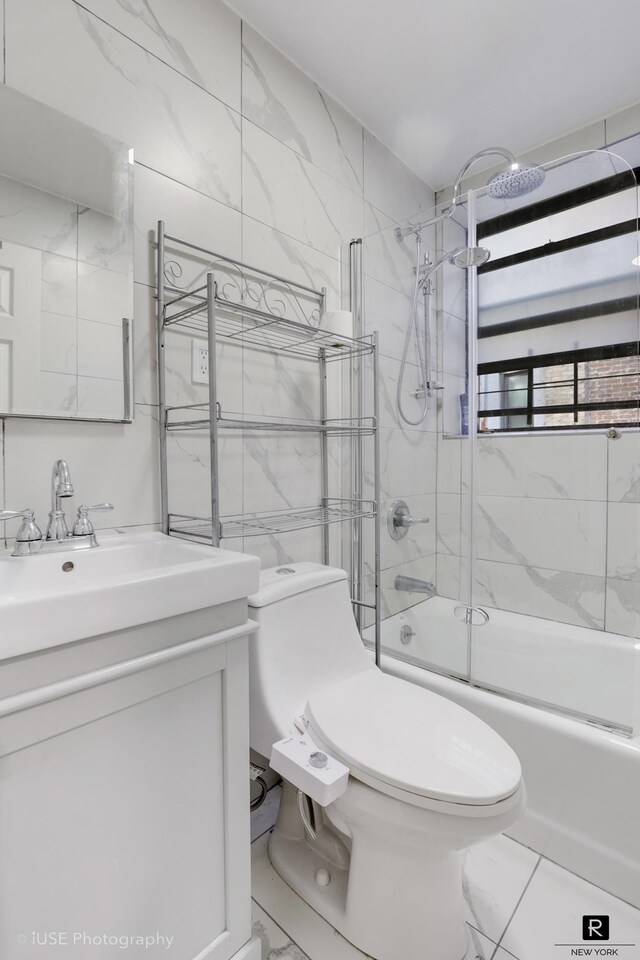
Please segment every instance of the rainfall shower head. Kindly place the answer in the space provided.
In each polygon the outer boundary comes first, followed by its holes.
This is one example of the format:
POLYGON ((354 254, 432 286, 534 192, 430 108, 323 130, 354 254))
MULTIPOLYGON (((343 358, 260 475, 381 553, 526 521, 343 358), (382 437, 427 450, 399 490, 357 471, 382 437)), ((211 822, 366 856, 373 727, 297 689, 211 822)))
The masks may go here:
POLYGON ((459 248, 453 251, 448 257, 451 264, 463 269, 468 269, 472 267, 478 267, 485 263, 490 257, 490 252, 486 248, 480 247, 470 247, 466 248, 459 248))
POLYGON ((540 187, 545 179, 545 171, 541 168, 513 164, 510 169, 496 174, 488 181, 487 187, 489 195, 496 199, 515 199, 526 195, 540 187))

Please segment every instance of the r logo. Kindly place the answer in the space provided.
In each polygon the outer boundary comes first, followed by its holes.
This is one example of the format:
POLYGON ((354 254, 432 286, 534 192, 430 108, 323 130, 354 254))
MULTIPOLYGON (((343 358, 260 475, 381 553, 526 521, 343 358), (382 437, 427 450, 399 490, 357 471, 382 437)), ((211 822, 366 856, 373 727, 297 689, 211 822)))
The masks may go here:
POLYGON ((587 941, 596 940, 609 940, 609 916, 603 915, 593 915, 591 916, 583 916, 582 925, 582 938, 587 941))

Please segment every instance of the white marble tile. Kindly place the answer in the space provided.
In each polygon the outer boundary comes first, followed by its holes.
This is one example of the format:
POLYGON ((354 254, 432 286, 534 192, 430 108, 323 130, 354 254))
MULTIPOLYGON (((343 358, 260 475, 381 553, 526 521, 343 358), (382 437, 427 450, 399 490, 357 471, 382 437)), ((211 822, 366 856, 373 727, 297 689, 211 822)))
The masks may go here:
POLYGON ((6 177, 0 177, 0 232, 3 240, 18 243, 67 257, 75 258, 77 243, 77 204, 6 177))
POLYGON ((439 595, 450 599, 463 600, 467 594, 467 567, 463 558, 455 555, 438 552, 436 566, 436 583, 439 595))
MULTIPOLYGON (((429 494, 436 492, 436 435, 432 434, 383 428, 380 431, 380 477, 381 497, 388 499, 405 498, 409 496, 429 494)), ((374 480, 371 451, 365 451, 364 464, 364 491, 366 497, 372 497, 374 480)))
POLYGON ((269 916, 260 907, 254 900, 252 906, 252 936, 259 940, 261 947, 261 960, 271 960, 271 958, 278 958, 278 960, 311 960, 269 916))
POLYGON ((607 439, 604 435, 580 435, 510 436, 480 436, 477 445, 477 491, 479 495, 490 495, 559 499, 606 501, 607 497, 607 439))
POLYGON ((252 844, 252 894, 254 899, 275 921, 311 960, 361 960, 366 956, 349 943, 295 893, 278 875, 269 862, 267 850, 268 836, 265 835, 252 844))
MULTIPOLYGON (((369 334, 377 331, 379 350, 381 354, 401 360, 408 327, 411 321, 413 305, 410 297, 365 274, 364 281, 364 332, 369 334)), ((415 343, 415 334, 412 334, 408 355, 411 362, 416 362, 417 349, 415 343)), ((419 303, 419 321, 422 329, 422 302, 420 298, 419 303)))
POLYGON ((343 305, 342 265, 340 261, 265 224, 244 215, 242 225, 242 258, 244 262, 318 291, 326 288, 327 310, 341 309, 343 305))
MULTIPOLYGON (((394 221, 366 201, 364 214, 363 263, 364 274, 410 297, 413 296, 415 281, 415 268, 417 261, 416 242, 411 236, 400 242, 396 239, 394 221)), ((427 243, 422 245, 422 255, 429 253, 434 258, 434 252, 427 243)))
POLYGON ((461 556, 463 543, 462 534, 467 525, 467 518, 465 514, 465 507, 466 501, 458 494, 438 493, 436 507, 436 523, 437 553, 442 554, 449 554, 455 556, 461 556))
POLYGON ((438 442, 437 455, 438 459, 437 470, 437 489, 439 493, 461 493, 466 487, 467 452, 468 440, 450 437, 448 438, 440 436, 438 442))
POLYGON ((425 219, 430 216, 434 205, 434 191, 399 160, 396 155, 365 129, 364 136, 364 161, 365 193, 369 201, 381 211, 396 221, 414 217, 425 219))
POLYGON ((342 247, 355 237, 361 236, 363 227, 363 203, 360 197, 252 123, 246 121, 243 125, 243 212, 248 215, 336 259, 340 259, 342 247))
POLYGON ((108 214, 82 206, 78 213, 78 259, 86 263, 90 263, 103 268, 130 276, 133 271, 133 253, 130 230, 130 215, 126 212, 124 221, 108 214))
MULTIPOLYGON (((417 432, 435 434, 437 426, 437 398, 430 397, 427 414, 422 422, 407 423, 399 414, 397 400, 398 384, 401 374, 401 362, 391 357, 379 356, 380 381, 379 385, 380 427, 387 429, 399 429, 406 433, 417 432)), ((402 379, 401 394, 403 409, 407 417, 413 421, 419 421, 424 409, 423 400, 413 395, 422 381, 420 368, 412 364, 406 363, 402 379)), ((371 379, 370 375, 365 375, 365 402, 369 403, 369 399, 371 379)), ((365 358, 365 370, 370 369, 370 360, 365 358)))
POLYGON ((452 315, 442 312, 442 358, 440 370, 444 372, 464 378, 466 374, 467 364, 466 344, 467 330, 467 325, 466 321, 452 315))
POLYGON ((160 522, 158 463, 158 436, 157 409, 141 406, 136 408, 134 422, 130 424, 114 424, 11 419, 5 423, 5 466, 7 502, 34 508, 39 525, 45 524, 50 505, 50 478, 52 465, 56 459, 65 458, 69 464, 77 495, 65 504, 71 521, 77 504, 110 501, 116 506, 113 514, 97 514, 93 522, 99 528, 160 522))
POLYGON ((608 442, 608 499, 611 501, 640 502, 640 435, 636 432, 623 432, 617 439, 608 442))
POLYGON ((505 836, 501 835, 471 849, 466 853, 464 863, 464 890, 467 921, 496 943, 499 941, 528 882, 539 859, 538 854, 505 836))
POLYGON ((78 375, 86 377, 116 380, 122 382, 124 369, 122 331, 118 326, 78 319, 77 344, 78 348, 77 363, 78 375))
MULTIPOLYGON (((395 581, 398 575, 408 576, 430 582, 435 582, 436 574, 436 559, 435 555, 419 558, 382 571, 380 580, 382 617, 386 618, 425 600, 423 594, 396 590, 395 581)), ((373 602, 373 573, 367 558, 365 558, 365 599, 369 602, 373 602)))
MULTIPOLYGON (((242 552, 259 557, 262 569, 303 561, 323 563, 323 551, 322 532, 321 528, 316 527, 291 532, 281 535, 266 535, 245 537, 242 543, 242 552)), ((341 560, 336 560, 334 565, 343 566, 341 560)), ((334 525, 336 529, 340 525, 334 525)))
MULTIPOLYGON (((409 508, 411 515, 417 519, 429 519, 427 524, 416 524, 409 529, 405 537, 400 540, 394 540, 388 532, 387 518, 393 500, 382 500, 380 504, 380 514, 379 519, 381 539, 381 565, 383 569, 392 567, 424 557, 431 557, 435 553, 436 531, 435 503, 436 499, 434 494, 423 496, 408 496, 405 501, 409 508)), ((364 528, 363 545, 366 556, 372 556, 374 549, 373 535, 374 536, 373 524, 367 523, 364 528)))
POLYGON ((245 347, 243 354, 243 408, 246 415, 273 417, 285 420, 314 420, 320 418, 320 378, 318 362, 312 359, 307 360, 245 347))
MULTIPOLYGON (((134 206, 134 264, 136 281, 151 285, 156 283, 156 233, 158 220, 164 220, 166 232, 209 250, 226 256, 241 258, 241 214, 236 210, 170 178, 136 163, 134 174, 135 195, 134 206)), ((204 255, 186 255, 181 251, 179 261, 184 271, 179 282, 182 287, 200 276, 202 283, 210 260, 204 255)), ((176 249, 168 241, 165 252, 166 260, 176 256, 176 249)))
POLYGON ((274 435, 256 434, 244 436, 244 467, 243 480, 245 509, 248 513, 309 507, 320 503, 320 472, 319 467, 320 441, 316 435, 279 434, 274 435))
POLYGON ((610 632, 620 634, 634 638, 640 637, 640 582, 628 580, 618 580, 608 577, 606 583, 605 629, 610 632))
POLYGON ((77 263, 75 258, 61 256, 44 252, 42 256, 41 264, 42 268, 41 303, 43 311, 53 314, 59 314, 75 318, 77 314, 77 263))
MULTIPOLYGON (((439 283, 439 302, 443 311, 449 315, 465 320, 467 315, 467 271, 449 263, 445 262, 440 270, 438 279, 439 283)), ((460 247, 467 246, 467 236, 466 229, 453 219, 448 219, 442 223, 443 247, 444 251, 451 252, 460 247)))
POLYGON ((282 793, 282 788, 279 784, 268 791, 266 798, 259 808, 251 812, 251 840, 252 842, 260 837, 268 831, 274 826, 277 816, 282 793))
POLYGON ((441 404, 440 408, 441 414, 443 435, 447 437, 461 437, 461 397, 465 393, 467 385, 464 377, 446 372, 441 377, 444 389, 441 393, 441 404))
MULTIPOLYGON (((75 376, 77 372, 77 322, 75 318, 56 314, 43 313, 41 315, 41 349, 40 360, 41 370, 45 372, 71 375, 75 376)), ((122 361, 119 366, 122 370, 122 361)))
POLYGON ((77 414, 78 406, 78 387, 76 375, 65 374, 42 371, 39 378, 40 384, 40 394, 38 410, 45 416, 67 416, 71 417, 77 414))
POLYGON ((124 418, 124 395, 122 381, 86 376, 78 376, 78 414, 83 417, 115 420, 124 418))
MULTIPOLYGON (((534 875, 501 941, 501 946, 521 960, 538 960, 549 957, 569 957, 571 948, 558 948, 555 944, 571 944, 587 947, 595 945, 582 942, 582 918, 586 915, 608 915, 610 919, 610 941, 605 946, 623 943, 639 944, 640 936, 640 911, 548 861, 543 860, 534 875)), ((618 955, 633 957, 638 951, 637 945, 635 949, 620 950, 618 955)))
POLYGON ((157 343, 156 339, 157 325, 156 302, 153 289, 137 282, 134 287, 134 322, 133 326, 134 344, 134 402, 153 405, 158 403, 157 367, 157 343))
POLYGON ((75 3, 52 4, 46 0, 6 0, 7 82, 17 89, 134 147, 136 160, 229 205, 240 207, 240 125, 237 113, 75 3))
MULTIPOLYGON (((208 386, 192 380, 192 343, 208 348, 207 340, 196 331, 177 326, 166 328, 165 347, 166 402, 168 407, 197 404, 206 404, 208 400, 208 386)), ((242 411, 242 346, 238 343, 219 341, 216 349, 218 401, 225 415, 242 411)))
POLYGON ((362 127, 346 110, 334 101, 309 78, 262 37, 245 24, 243 30, 243 64, 242 107, 243 115, 306 159, 356 192, 362 192, 363 176, 363 158, 362 127))
POLYGON ((482 559, 604 577, 605 571, 606 527, 606 504, 595 501, 575 501, 494 496, 478 496, 476 512, 476 555, 482 559))
POLYGON ((241 21, 221 0, 182 0, 178 6, 171 0, 85 0, 83 5, 155 56, 236 110, 240 109, 240 43, 241 21))
POLYGON ((611 502, 608 506, 607 559, 607 575, 618 580, 640 580, 640 503, 626 502, 611 502))
POLYGON ((604 577, 540 568, 517 563, 498 563, 481 559, 475 562, 474 602, 506 610, 588 627, 599 630, 604 627, 605 587, 604 577))
POLYGON ((111 325, 121 329, 123 318, 130 318, 133 310, 133 285, 130 276, 94 265, 79 262, 77 266, 78 274, 78 317, 83 319, 111 325))

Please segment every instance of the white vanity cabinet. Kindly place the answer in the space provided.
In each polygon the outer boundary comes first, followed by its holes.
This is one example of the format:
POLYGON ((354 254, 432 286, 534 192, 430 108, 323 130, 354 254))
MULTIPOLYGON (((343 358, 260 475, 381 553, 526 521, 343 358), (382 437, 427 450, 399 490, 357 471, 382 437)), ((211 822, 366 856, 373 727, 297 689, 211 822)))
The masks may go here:
MULTIPOLYGON (((0 957, 4 960, 136 957, 177 960, 260 960, 260 944, 251 941, 248 749, 248 638, 253 626, 247 618, 246 594, 216 605, 9 658, 0 661, 0 957)), ((246 593, 257 583, 257 561, 246 566, 246 593)), ((73 622, 73 601, 65 614, 73 622)), ((46 615, 42 621, 43 636, 47 633, 46 615)))

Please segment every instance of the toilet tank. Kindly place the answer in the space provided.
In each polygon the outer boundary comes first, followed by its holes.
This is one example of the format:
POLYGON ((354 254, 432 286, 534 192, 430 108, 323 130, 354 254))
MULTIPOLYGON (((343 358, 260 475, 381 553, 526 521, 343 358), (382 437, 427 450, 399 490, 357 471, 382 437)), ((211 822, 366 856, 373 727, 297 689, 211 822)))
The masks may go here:
POLYGON ((375 667, 363 645, 354 619, 345 571, 309 562, 303 562, 262 570, 259 591, 249 598, 249 616, 259 624, 259 629, 250 641, 250 699, 251 747, 269 759, 273 743, 296 732, 292 720, 303 713, 309 696, 324 685, 375 667))

